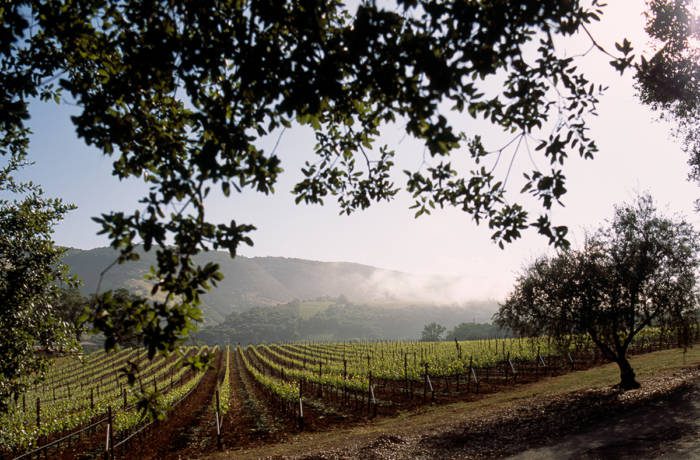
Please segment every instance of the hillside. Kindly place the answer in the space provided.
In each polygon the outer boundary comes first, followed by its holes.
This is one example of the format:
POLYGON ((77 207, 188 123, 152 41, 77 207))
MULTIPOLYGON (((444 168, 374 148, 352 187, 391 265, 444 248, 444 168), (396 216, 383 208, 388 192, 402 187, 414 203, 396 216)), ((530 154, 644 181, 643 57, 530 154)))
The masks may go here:
POLYGON ((222 323, 202 328, 195 336, 199 340, 210 345, 228 343, 252 344, 265 342, 306 340, 337 341, 361 339, 419 339, 424 326, 435 321, 449 330, 462 323, 462 328, 473 326, 472 336, 459 337, 463 339, 479 338, 473 335, 479 327, 489 328, 486 337, 505 337, 510 333, 487 324, 473 324, 473 320, 489 321, 491 312, 497 307, 493 301, 473 302, 459 307, 451 306, 437 307, 429 305, 412 305, 387 307, 349 303, 342 298, 336 299, 325 298, 325 300, 295 301, 270 307, 254 307, 242 312, 232 312, 222 323))
MULTIPOLYGON (((341 262, 326 262, 280 257, 237 257, 232 260, 226 252, 212 251, 197 256, 198 263, 214 262, 218 263, 225 278, 218 288, 204 296, 204 318, 207 325, 220 323, 231 313, 244 311, 255 306, 269 306, 301 300, 344 296, 349 302, 390 307, 418 304, 429 305, 456 305, 467 300, 461 280, 452 277, 438 276, 425 277, 353 263, 341 262)), ((83 281, 81 291, 87 295, 95 292, 101 272, 115 260, 116 252, 110 248, 98 248, 89 250, 70 249, 63 259, 83 281)), ((147 296, 151 286, 142 278, 155 261, 153 254, 141 252, 141 260, 112 267, 105 275, 101 286, 102 290, 124 287, 147 296)), ((478 319, 488 318, 489 314, 477 313, 478 319)))

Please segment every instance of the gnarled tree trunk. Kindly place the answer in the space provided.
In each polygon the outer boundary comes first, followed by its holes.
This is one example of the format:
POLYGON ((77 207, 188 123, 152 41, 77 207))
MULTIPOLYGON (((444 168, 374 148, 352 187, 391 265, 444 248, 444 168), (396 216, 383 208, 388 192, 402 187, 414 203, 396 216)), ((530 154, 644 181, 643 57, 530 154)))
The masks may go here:
POLYGON ((618 365, 620 370, 620 382, 618 385, 619 388, 623 390, 629 390, 633 389, 640 388, 641 385, 637 382, 634 371, 625 355, 623 355, 615 359, 618 365))

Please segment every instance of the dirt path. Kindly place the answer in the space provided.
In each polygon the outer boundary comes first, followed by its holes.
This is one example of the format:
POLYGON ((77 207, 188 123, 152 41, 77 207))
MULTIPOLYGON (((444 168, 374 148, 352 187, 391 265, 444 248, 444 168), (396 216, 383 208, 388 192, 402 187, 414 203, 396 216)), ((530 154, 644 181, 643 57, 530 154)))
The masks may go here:
POLYGON ((225 362, 224 352, 219 351, 215 359, 215 365, 208 369, 194 394, 187 400, 183 406, 178 407, 173 415, 176 424, 170 432, 170 441, 159 447, 159 451, 155 457, 159 459, 164 458, 171 458, 176 459, 192 457, 196 453, 212 451, 216 448, 215 432, 216 432, 214 416, 211 407, 211 402, 216 389, 218 375, 225 362))
POLYGON ((193 392, 179 405, 175 408, 174 413, 169 415, 166 420, 153 427, 147 437, 148 443, 141 443, 136 447, 131 447, 126 458, 156 459, 180 458, 180 452, 189 447, 188 443, 193 442, 194 437, 212 437, 208 434, 199 434, 200 428, 204 425, 203 419, 208 410, 211 398, 215 391, 217 375, 221 364, 221 352, 218 352, 215 361, 216 365, 209 368, 193 392))
POLYGON ((277 426, 275 418, 268 410, 255 391, 255 385, 245 368, 237 350, 232 350, 231 359, 230 390, 230 406, 229 411, 224 420, 222 428, 224 448, 237 448, 252 445, 256 445, 278 438, 284 427, 277 426))
POLYGON ((691 458, 700 458, 700 380, 696 380, 690 391, 678 394, 669 399, 645 406, 620 416, 609 419, 582 433, 570 436, 563 441, 550 446, 528 450, 512 457, 513 460, 548 459, 585 459, 614 458, 618 459, 653 458, 659 457, 684 459, 691 458))

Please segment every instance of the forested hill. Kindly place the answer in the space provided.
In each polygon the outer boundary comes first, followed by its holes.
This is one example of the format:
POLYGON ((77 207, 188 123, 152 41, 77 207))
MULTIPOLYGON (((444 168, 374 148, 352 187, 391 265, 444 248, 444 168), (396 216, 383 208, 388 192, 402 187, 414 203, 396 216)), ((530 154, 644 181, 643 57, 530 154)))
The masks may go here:
POLYGON ((243 312, 233 312, 221 324, 205 327, 195 335, 197 339, 208 344, 240 343, 245 345, 266 342, 309 340, 340 341, 362 339, 366 340, 389 339, 420 339, 424 325, 435 322, 447 328, 442 338, 462 340, 467 339, 503 337, 510 333, 488 323, 497 304, 493 301, 472 302, 462 306, 397 305, 391 308, 353 304, 342 298, 332 299, 326 298, 307 301, 295 301, 272 307, 256 307, 243 312))
MULTIPOLYGON (((297 300, 344 296, 350 302, 376 305, 393 306, 400 304, 458 304, 470 299, 459 293, 464 288, 457 279, 448 277, 423 277, 354 263, 338 262, 326 262, 278 257, 238 257, 231 259, 227 253, 213 251, 198 255, 197 263, 218 262, 225 277, 218 287, 204 297, 204 308, 205 324, 219 323, 232 312, 243 311, 255 306, 270 306, 297 300)), ((81 289, 84 294, 95 293, 100 273, 116 259, 116 252, 109 247, 89 250, 70 249, 63 259, 83 281, 81 289)), ((154 261, 153 255, 141 252, 141 260, 112 267, 105 275, 101 286, 102 290, 124 287, 144 295, 149 294, 150 286, 143 278, 154 261)))

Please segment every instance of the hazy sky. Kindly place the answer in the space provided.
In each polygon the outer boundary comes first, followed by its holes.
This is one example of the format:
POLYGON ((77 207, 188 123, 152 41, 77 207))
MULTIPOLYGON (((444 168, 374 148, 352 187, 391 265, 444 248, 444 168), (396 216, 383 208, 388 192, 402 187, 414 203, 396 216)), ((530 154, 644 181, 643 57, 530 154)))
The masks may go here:
MULTIPOLYGON (((489 228, 476 226, 470 216, 456 210, 435 211, 432 215, 414 219, 409 195, 403 192, 391 203, 382 203, 348 217, 339 215, 337 206, 330 200, 323 206, 295 206, 290 190, 301 175, 299 168, 306 159, 312 158, 313 137, 309 131, 297 128, 284 132, 278 151, 286 171, 279 182, 274 196, 248 194, 210 200, 208 210, 214 220, 252 223, 259 228, 253 235, 255 246, 241 251, 246 256, 284 256, 330 261, 349 261, 420 274, 450 274, 463 276, 462 288, 465 298, 503 297, 523 264, 547 250, 546 240, 532 232, 502 251, 491 242, 489 228)), ((650 191, 658 203, 670 211, 686 214, 692 222, 700 223, 700 219, 693 209, 693 202, 700 194, 697 186, 687 181, 688 168, 685 156, 673 139, 668 125, 655 121, 657 116, 637 103, 629 74, 622 78, 607 64, 609 59, 599 53, 591 53, 585 60, 589 77, 610 87, 599 106, 599 116, 591 121, 592 133, 601 151, 592 162, 571 158, 565 166, 568 192, 564 199, 565 207, 554 212, 555 224, 568 224, 573 245, 581 241, 585 229, 592 229, 611 216, 613 204, 631 200, 637 191, 650 191)), ((76 107, 36 103, 32 108, 31 126, 35 133, 32 138, 31 157, 37 164, 26 171, 26 176, 43 185, 49 195, 61 197, 78 206, 55 231, 58 244, 82 248, 106 246, 106 239, 96 235, 98 228, 89 218, 110 210, 132 210, 146 188, 138 181, 119 182, 111 176, 111 160, 78 141, 69 117, 76 107)), ((614 49, 613 42, 629 37, 637 49, 647 44, 643 29, 643 1, 620 0, 611 2, 602 21, 591 28, 603 46, 614 49)), ((421 162, 423 147, 411 139, 402 139, 401 126, 384 130, 383 138, 398 151, 397 181, 404 184, 402 169, 415 169, 421 162)), ((453 115, 452 119, 469 134, 484 133, 502 143, 506 139, 464 115, 453 115)), ((525 154, 517 157, 509 181, 512 191, 522 187, 521 171, 531 168, 525 154)), ((591 43, 582 37, 566 43, 565 51, 572 55, 586 50, 591 43)), ((262 145, 270 147, 276 139, 261 140, 262 145)))

